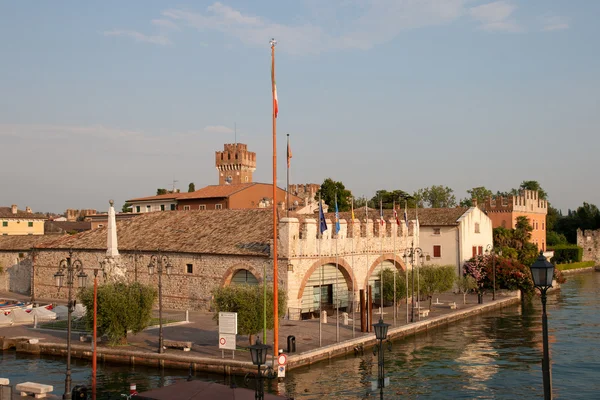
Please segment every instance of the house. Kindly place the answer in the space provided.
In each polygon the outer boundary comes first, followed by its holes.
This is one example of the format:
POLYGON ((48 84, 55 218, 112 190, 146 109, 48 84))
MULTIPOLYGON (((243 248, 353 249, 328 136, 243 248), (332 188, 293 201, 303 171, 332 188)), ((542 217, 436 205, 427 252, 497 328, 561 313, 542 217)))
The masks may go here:
MULTIPOLYGON (((419 245, 425 257, 425 264, 442 265, 453 265, 457 267, 457 274, 461 275, 464 262, 477 255, 483 255, 492 248, 493 238, 492 221, 483 211, 476 207, 458 207, 454 208, 430 208, 418 209, 418 219, 419 223, 418 232, 419 245)), ((415 210, 409 210, 409 215, 416 219, 415 210)))
POLYGON ((473 204, 482 209, 490 218, 493 224, 493 228, 500 227, 511 229, 515 229, 518 216, 526 216, 534 230, 531 233, 531 242, 535 244, 539 250, 546 251, 546 218, 548 211, 548 202, 540 198, 537 191, 527 190, 521 190, 519 195, 506 197, 498 196, 488 198, 485 203, 479 205, 475 199, 473 204))
POLYGON ((0 207, 0 235, 44 235, 44 222, 47 218, 46 215, 33 213, 30 207, 26 207, 25 211, 18 209, 17 205, 11 205, 11 207, 0 207))

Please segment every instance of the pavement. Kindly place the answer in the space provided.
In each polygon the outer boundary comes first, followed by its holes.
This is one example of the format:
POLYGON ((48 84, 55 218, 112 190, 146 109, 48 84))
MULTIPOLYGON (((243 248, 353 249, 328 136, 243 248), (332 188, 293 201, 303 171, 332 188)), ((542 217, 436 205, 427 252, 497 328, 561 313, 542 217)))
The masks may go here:
MULTIPOLYGON (((220 351, 218 347, 218 324, 213 318, 213 313, 197 311, 189 311, 189 323, 162 327, 164 340, 189 341, 193 342, 190 353, 177 349, 167 349, 164 353, 182 356, 220 358, 224 357, 238 361, 251 361, 247 348, 250 344, 247 336, 237 335, 237 349, 233 355, 231 350, 220 351)), ((296 352, 300 353, 319 348, 320 337, 322 346, 332 345, 338 342, 369 335, 374 337, 374 332, 360 333, 360 315, 357 311, 354 329, 352 323, 352 313, 349 313, 349 325, 344 325, 341 316, 339 323, 339 334, 335 315, 329 315, 327 323, 322 324, 319 330, 319 319, 297 321, 281 319, 279 329, 279 347, 287 353, 287 337, 291 335, 296 338, 296 352)), ((66 331, 54 331, 39 329, 34 329, 32 325, 20 325, 0 328, 0 335, 9 338, 23 336, 38 338, 46 344, 51 343, 65 344, 67 336, 66 331)), ((414 321, 425 320, 436 316, 447 315, 478 306, 476 294, 466 295, 466 304, 463 304, 463 294, 448 294, 434 295, 433 303, 456 303, 458 310, 433 305, 428 317, 414 317, 414 321)), ((128 336, 128 345, 118 349, 148 353, 157 353, 159 329, 152 328, 128 336)), ((393 317, 393 307, 384 307, 383 312, 383 319, 393 327, 407 326, 406 303, 399 304, 396 322, 393 317)), ((0 298, 6 299, 29 300, 28 296, 0 291, 0 298)), ((72 335, 72 344, 81 344, 78 333, 72 335)), ((379 320, 379 309, 373 308, 373 320, 379 320)), ((272 330, 267 333, 267 343, 273 343, 273 334, 272 330)), ((484 303, 492 303, 491 295, 484 295, 484 303)), ((99 343, 98 348, 109 347, 108 343, 99 343)), ((38 300, 40 304, 52 303, 43 300, 38 300)), ((424 301, 421 306, 428 307, 429 303, 424 301)), ((507 298, 497 295, 498 299, 507 298)), ((162 313, 169 313, 168 309, 162 313)))

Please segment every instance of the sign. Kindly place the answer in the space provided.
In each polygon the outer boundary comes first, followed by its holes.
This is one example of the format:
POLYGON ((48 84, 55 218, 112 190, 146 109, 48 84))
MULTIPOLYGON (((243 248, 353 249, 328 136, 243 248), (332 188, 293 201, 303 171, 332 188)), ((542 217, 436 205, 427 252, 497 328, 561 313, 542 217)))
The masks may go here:
POLYGON ((281 378, 285 377, 285 373, 286 367, 285 365, 279 365, 278 370, 278 377, 281 378))
POLYGON ((237 313, 227 312, 219 312, 219 333, 237 335, 237 313))
POLYGON ((286 365, 287 361, 287 356, 283 353, 279 355, 278 360, 278 364, 281 365, 286 365))
POLYGON ((226 350, 236 350, 236 335, 234 334, 227 334, 219 333, 219 349, 226 350))

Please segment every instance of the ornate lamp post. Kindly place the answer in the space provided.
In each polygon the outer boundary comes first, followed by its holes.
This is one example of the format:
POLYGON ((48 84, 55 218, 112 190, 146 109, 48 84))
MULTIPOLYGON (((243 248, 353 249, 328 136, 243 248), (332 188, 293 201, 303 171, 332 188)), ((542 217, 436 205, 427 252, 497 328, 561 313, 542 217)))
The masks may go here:
POLYGON ((420 259, 423 263, 424 256, 421 248, 417 247, 416 248, 412 247, 413 248, 407 248, 404 253, 405 264, 412 264, 412 295, 411 322, 415 322, 414 321, 415 298, 414 300, 415 271, 414 266, 417 264, 415 260, 420 259))
MULTIPOLYGON (((275 379, 275 373, 270 367, 264 372, 261 371, 261 366, 266 364, 268 350, 272 347, 262 343, 257 335, 256 344, 249 346, 249 347, 253 364, 257 366, 257 375, 253 378, 257 380, 257 385, 255 391, 255 400, 264 400, 264 387, 263 380, 264 378, 271 379, 275 379)), ((253 373, 248 373, 244 379, 247 384, 253 373)))
POLYGON ((492 257, 493 277, 493 295, 492 300, 496 300, 496 282, 495 284, 496 270, 495 260, 496 248, 492 245, 494 244, 488 244, 486 248, 486 253, 491 253, 492 257))
POLYGON ((544 400, 552 400, 552 388, 551 371, 549 351, 548 334, 548 327, 546 309, 546 293, 548 289, 552 287, 553 276, 555 267, 550 261, 549 263, 541 250, 537 259, 530 267, 533 280, 535 287, 539 289, 541 294, 542 310, 543 344, 543 355, 542 364, 543 378, 544 400))
POLYGON ((164 353, 163 340, 162 306, 162 278, 163 270, 168 275, 170 275, 172 271, 172 265, 166 255, 162 255, 159 249, 158 254, 150 256, 150 262, 148 266, 149 275, 153 275, 156 269, 158 276, 158 284, 159 306, 159 346, 158 353, 164 353))
POLYGON ((387 334, 390 324, 384 323, 382 319, 380 318, 378 323, 372 325, 375 332, 376 338, 379 342, 378 349, 378 386, 380 390, 380 399, 383 399, 383 389, 385 385, 384 364, 383 341, 387 339, 387 334))
POLYGON ((69 256, 65 259, 61 260, 58 267, 58 271, 54 275, 56 286, 60 289, 65 283, 68 289, 67 339, 67 362, 65 382, 65 391, 63 395, 63 399, 71 399, 71 318, 76 302, 72 298, 72 291, 75 275, 78 279, 78 286, 81 288, 85 287, 86 283, 87 275, 83 270, 83 265, 81 261, 77 259, 73 260, 73 253, 70 249, 69 256))

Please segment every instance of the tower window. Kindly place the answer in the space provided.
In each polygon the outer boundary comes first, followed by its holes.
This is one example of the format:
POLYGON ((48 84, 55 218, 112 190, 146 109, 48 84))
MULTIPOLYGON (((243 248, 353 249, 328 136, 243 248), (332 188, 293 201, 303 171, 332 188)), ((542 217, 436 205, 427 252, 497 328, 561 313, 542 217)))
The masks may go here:
POLYGON ((193 272, 193 264, 186 264, 187 272, 188 274, 192 274, 193 272))

